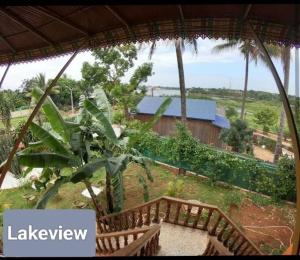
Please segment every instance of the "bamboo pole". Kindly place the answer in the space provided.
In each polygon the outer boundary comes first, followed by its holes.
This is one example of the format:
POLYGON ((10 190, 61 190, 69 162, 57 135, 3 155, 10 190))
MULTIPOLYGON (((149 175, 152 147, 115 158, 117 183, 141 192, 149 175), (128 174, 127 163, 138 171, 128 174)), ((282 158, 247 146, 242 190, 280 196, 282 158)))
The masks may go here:
POLYGON ((296 221, 293 240, 292 254, 299 255, 300 231, 300 151, 299 142, 296 125, 294 119, 288 98, 281 80, 268 52, 265 47, 262 41, 258 36, 254 30, 252 25, 249 21, 248 24, 251 30, 257 44, 259 48, 265 56, 268 64, 270 68, 279 91, 283 104, 286 115, 289 128, 291 136, 294 154, 295 165, 296 173, 296 180, 297 200, 297 204, 296 221))
POLYGON ((0 87, 1 89, 4 80, 10 67, 11 63, 8 63, 8 64, 1 79, 0 83, 0 87))
POLYGON ((23 139, 33 119, 41 107, 43 103, 47 97, 50 93, 51 89, 55 86, 58 80, 75 57, 86 42, 85 40, 84 43, 81 45, 79 47, 72 55, 59 72, 55 78, 46 89, 43 95, 38 102, 27 120, 25 124, 22 128, 8 157, 8 158, 4 164, 0 167, 0 189, 6 174, 9 169, 10 169, 12 161, 18 149, 19 145, 23 139))

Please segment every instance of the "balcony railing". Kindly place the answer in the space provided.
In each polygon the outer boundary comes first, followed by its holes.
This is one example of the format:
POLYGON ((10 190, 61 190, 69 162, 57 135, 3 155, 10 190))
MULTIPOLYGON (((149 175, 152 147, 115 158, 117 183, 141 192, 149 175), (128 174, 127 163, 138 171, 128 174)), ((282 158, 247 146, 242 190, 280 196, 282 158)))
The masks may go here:
MULTIPOLYGON (((190 228, 207 231, 210 236, 215 238, 230 252, 234 255, 258 255, 262 254, 253 242, 249 240, 245 234, 240 229, 240 228, 227 217, 224 212, 217 207, 211 205, 200 203, 192 203, 181 199, 164 196, 133 208, 122 211, 122 212, 100 217, 98 220, 98 226, 99 232, 103 234, 113 232, 135 229, 160 223, 161 221, 190 228)), ((128 252, 124 250, 120 252, 128 252)))

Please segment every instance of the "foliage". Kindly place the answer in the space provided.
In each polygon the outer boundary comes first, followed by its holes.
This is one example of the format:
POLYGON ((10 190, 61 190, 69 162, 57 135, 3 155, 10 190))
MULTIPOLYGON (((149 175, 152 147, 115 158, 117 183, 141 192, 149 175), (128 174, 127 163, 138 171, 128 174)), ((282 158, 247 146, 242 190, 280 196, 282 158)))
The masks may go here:
MULTIPOLYGON (((50 97, 47 98, 42 107, 44 113, 49 123, 48 128, 44 128, 34 123, 31 124, 30 129, 39 142, 30 145, 25 149, 17 154, 20 163, 31 168, 44 168, 41 177, 35 184, 37 188, 46 188, 46 191, 37 203, 37 208, 44 208, 50 198, 54 196, 62 185, 69 182, 77 183, 82 181, 89 188, 89 180, 95 172, 102 168, 106 169, 106 180, 107 200, 112 203, 111 198, 113 196, 114 203, 109 205, 109 211, 118 211, 122 209, 124 200, 123 191, 123 173, 129 163, 132 162, 140 164, 145 170, 146 175, 149 180, 153 181, 152 176, 147 166, 148 159, 141 156, 139 152, 127 146, 130 136, 122 135, 117 138, 111 124, 111 108, 102 89, 98 89, 94 95, 98 106, 83 96, 80 103, 80 113, 75 122, 65 121, 60 114, 58 109, 50 97), (49 181, 54 181, 54 184, 49 186, 49 181)), ((32 96, 37 99, 43 94, 42 90, 36 87, 32 91, 32 96)), ((146 181, 141 174, 138 179, 145 189, 146 181)), ((149 198, 148 194, 144 193, 144 198, 149 198)))
POLYGON ((254 193, 250 195, 250 199, 251 199, 253 203, 259 206, 267 206, 273 203, 272 199, 267 198, 259 194, 254 193))
POLYGON ((166 193, 167 196, 176 197, 180 196, 181 192, 182 193, 184 189, 184 181, 182 180, 173 180, 168 183, 168 185, 166 193))
POLYGON ((253 158, 219 150, 207 145, 201 143, 191 135, 191 134, 183 125, 178 124, 176 132, 172 135, 168 137, 161 137, 152 132, 147 132, 141 136, 136 145, 137 149, 147 156, 153 159, 195 172, 210 178, 211 182, 222 181, 226 183, 275 197, 280 196, 281 199, 288 199, 295 202, 296 197, 296 193, 294 189, 295 181, 295 174, 293 160, 285 158, 277 167, 262 163, 262 162, 253 158))
MULTIPOLYGON (((137 48, 132 44, 128 44, 124 45, 103 49, 96 49, 92 53, 96 60, 93 65, 86 62, 83 64, 82 71, 82 75, 83 79, 81 83, 81 88, 84 93, 89 94, 93 91, 92 86, 99 85, 104 91, 110 102, 114 105, 118 104, 118 106, 122 108, 124 114, 123 119, 129 117, 129 110, 134 108, 146 92, 146 88, 141 84, 147 81, 148 77, 152 75, 152 63, 144 63, 138 66, 127 83, 122 82, 122 79, 129 70, 134 66, 134 62, 137 58, 137 48)), ((118 119, 122 121, 122 117, 118 119)))
POLYGON ((227 209, 228 209, 233 205, 237 206, 239 208, 242 204, 244 200, 244 196, 240 193, 236 191, 232 191, 227 193, 224 195, 224 203, 227 209))
POLYGON ((230 106, 230 107, 226 109, 225 114, 228 119, 232 122, 236 120, 238 117, 238 113, 236 109, 232 106, 230 106))
POLYGON ((236 121, 231 123, 231 125, 230 129, 222 129, 221 133, 220 134, 220 139, 225 143, 230 146, 231 146, 233 151, 241 153, 245 152, 251 154, 252 152, 252 140, 253 130, 249 129, 247 124, 244 120, 237 119, 236 121))
POLYGON ((263 131, 265 132, 269 132, 271 126, 275 124, 276 123, 277 115, 273 110, 269 108, 265 108, 265 109, 259 111, 254 115, 255 117, 255 122, 263 127, 263 131))
POLYGON ((10 100, 8 99, 4 93, 4 92, 1 91, 0 94, 0 114, 1 120, 4 125, 6 129, 6 131, 10 131, 11 125, 11 114, 12 104, 10 100))
MULTIPOLYGON (((8 134, 3 134, 5 135, 0 135, 0 165, 6 160, 11 150, 14 143, 13 137, 12 136, 8 134)), ((15 175, 20 176, 21 174, 21 169, 18 160, 15 158, 14 158, 12 163, 11 170, 15 175)))

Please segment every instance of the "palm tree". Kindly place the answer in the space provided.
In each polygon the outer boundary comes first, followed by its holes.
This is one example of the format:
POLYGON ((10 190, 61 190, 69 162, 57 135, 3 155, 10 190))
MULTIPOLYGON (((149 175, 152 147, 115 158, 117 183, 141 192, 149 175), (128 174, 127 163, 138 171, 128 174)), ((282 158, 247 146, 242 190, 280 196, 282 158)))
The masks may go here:
MULTIPOLYGON (((287 95, 288 93, 289 83, 290 65, 291 55, 289 46, 288 46, 281 48, 281 61, 283 66, 284 78, 284 88, 287 95)), ((285 119, 286 117, 285 112, 283 107, 282 105, 279 123, 279 127, 278 131, 276 144, 274 154, 274 162, 275 164, 278 160, 282 152, 282 142, 284 131, 285 123, 285 119)))
MULTIPOLYGON (((181 120, 184 125, 186 125, 187 112, 186 111, 186 92, 184 74, 184 69, 182 55, 185 49, 185 43, 186 43, 193 46, 194 53, 197 54, 198 52, 197 43, 196 39, 186 39, 186 41, 179 37, 179 38, 174 40, 175 47, 177 60, 178 73, 179 77, 180 94, 181 106, 181 120)), ((149 55, 149 59, 151 59, 154 52, 156 48, 156 41, 153 41, 152 46, 151 44, 149 55)))
MULTIPOLYGON (((35 86, 36 87, 43 90, 44 92, 45 90, 49 84, 49 82, 50 81, 46 82, 46 78, 44 73, 39 73, 38 75, 31 79, 27 80, 26 81, 25 85, 27 85, 26 90, 27 91, 26 96, 31 98, 31 107, 35 106, 37 100, 35 100, 32 96, 32 90, 35 86)), ((42 123, 41 112, 39 111, 36 116, 37 118, 38 123, 41 127, 42 123)), ((54 86, 51 91, 50 94, 58 94, 59 92, 59 88, 58 86, 54 86)))
MULTIPOLYGON (((245 72, 244 87, 243 94, 241 111, 240 118, 244 120, 245 112, 245 106, 247 94, 248 86, 249 62, 254 61, 256 65, 259 59, 265 63, 267 65, 266 59, 265 58, 263 54, 253 40, 228 40, 224 43, 218 45, 213 48, 212 52, 218 53, 225 50, 237 47, 245 59, 245 72)), ((280 52, 279 48, 273 45, 269 44, 266 47, 270 56, 278 57, 280 52)))

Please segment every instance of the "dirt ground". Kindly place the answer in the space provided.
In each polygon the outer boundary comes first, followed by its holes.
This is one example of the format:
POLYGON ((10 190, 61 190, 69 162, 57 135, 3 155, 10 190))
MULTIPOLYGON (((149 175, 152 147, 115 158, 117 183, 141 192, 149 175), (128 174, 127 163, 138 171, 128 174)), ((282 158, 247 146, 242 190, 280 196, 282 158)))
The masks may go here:
POLYGON ((268 162, 273 162, 274 154, 270 151, 266 149, 264 149, 259 146, 253 145, 253 149, 254 155, 255 157, 268 162))
POLYGON ((271 205, 262 207, 255 205, 250 199, 245 199, 244 204, 238 209, 233 207, 230 211, 230 217, 239 224, 242 229, 251 240, 259 247, 265 247, 265 251, 269 251, 270 254, 282 253, 291 243, 292 235, 293 235, 294 219, 292 216, 295 212, 295 208, 282 210, 279 208, 271 205))

